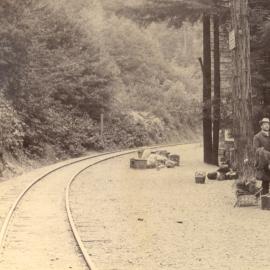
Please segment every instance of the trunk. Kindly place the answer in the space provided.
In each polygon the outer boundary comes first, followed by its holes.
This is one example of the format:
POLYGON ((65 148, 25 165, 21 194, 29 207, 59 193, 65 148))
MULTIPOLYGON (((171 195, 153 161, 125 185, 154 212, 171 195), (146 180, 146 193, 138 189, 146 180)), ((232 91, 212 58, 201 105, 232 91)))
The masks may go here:
POLYGON ((211 39, 210 30, 210 15, 204 15, 203 18, 203 128, 204 150, 204 162, 212 164, 212 130, 211 109, 211 42, 210 37, 211 39))
POLYGON ((219 19, 218 15, 214 15, 214 21, 213 19, 214 27, 214 90, 213 111, 213 152, 212 161, 214 165, 218 165, 218 157, 219 141, 220 119, 220 51, 219 30, 219 19))
POLYGON ((252 118, 252 90, 251 83, 250 60, 250 31, 248 19, 248 0, 232 0, 231 10, 232 20, 232 24, 235 34, 235 47, 233 53, 234 68, 233 85, 233 130, 235 141, 235 157, 236 167, 238 168, 241 178, 248 179, 253 176, 253 160, 252 141, 253 137, 252 118), (244 161, 248 159, 248 164, 244 161))

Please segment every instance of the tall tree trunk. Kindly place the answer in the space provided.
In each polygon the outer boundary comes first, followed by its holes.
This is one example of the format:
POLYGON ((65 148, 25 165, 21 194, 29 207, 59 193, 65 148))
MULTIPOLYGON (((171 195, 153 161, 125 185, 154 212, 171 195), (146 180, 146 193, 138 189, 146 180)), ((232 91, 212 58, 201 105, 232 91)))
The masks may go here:
POLYGON ((218 157, 219 141, 220 119, 220 47, 219 34, 220 36, 219 29, 219 19, 218 15, 214 15, 213 23, 214 27, 214 90, 213 111, 213 146, 212 161, 214 165, 218 165, 218 157))
POLYGON ((212 131, 211 108, 211 45, 210 22, 210 15, 204 13, 203 20, 203 128, 204 150, 204 162, 212 164, 212 131))
POLYGON ((235 141, 235 161, 241 177, 247 179, 253 175, 253 160, 252 141, 253 137, 252 116, 252 91, 251 82, 250 59, 250 31, 248 19, 248 0, 231 0, 231 7, 232 25, 235 32, 236 45, 233 54, 234 67, 233 90, 233 130, 235 141), (248 167, 244 161, 249 160, 248 167))

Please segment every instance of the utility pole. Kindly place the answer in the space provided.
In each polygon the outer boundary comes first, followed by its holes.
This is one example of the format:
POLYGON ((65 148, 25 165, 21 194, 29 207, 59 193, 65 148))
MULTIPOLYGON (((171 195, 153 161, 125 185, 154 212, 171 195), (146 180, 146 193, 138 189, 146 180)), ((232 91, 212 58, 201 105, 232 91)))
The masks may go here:
POLYGON ((253 137, 252 114, 252 90, 251 81, 250 58, 250 29, 248 19, 248 0, 231 0, 231 7, 232 29, 230 40, 233 58, 233 132, 235 144, 235 155, 236 163, 240 176, 245 179, 248 179, 253 176, 253 156, 252 141, 253 137), (246 161, 248 160, 250 166, 246 166, 246 161))
POLYGON ((218 165, 218 159, 219 141, 220 119, 220 101, 221 103, 220 96, 221 87, 220 80, 220 43, 219 36, 220 38, 219 25, 220 25, 219 21, 219 17, 216 13, 213 18, 214 36, 214 89, 213 110, 213 143, 212 158, 212 162, 214 165, 218 165))
POLYGON ((101 113, 100 118, 100 133, 101 137, 103 137, 104 127, 104 113, 101 113))
POLYGON ((203 65, 201 62, 203 74, 203 132, 204 154, 204 162, 210 164, 212 163, 212 125, 211 112, 212 114, 211 103, 211 32, 210 25, 211 27, 210 18, 210 14, 204 14, 203 17, 203 65))

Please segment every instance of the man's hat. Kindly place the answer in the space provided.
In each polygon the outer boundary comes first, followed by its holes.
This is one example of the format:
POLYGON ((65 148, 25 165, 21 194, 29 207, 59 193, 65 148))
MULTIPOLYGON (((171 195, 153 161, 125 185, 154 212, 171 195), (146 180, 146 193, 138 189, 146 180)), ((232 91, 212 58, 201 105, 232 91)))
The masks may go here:
POLYGON ((259 122, 261 126, 263 123, 269 123, 270 125, 270 121, 269 118, 264 118, 259 122))

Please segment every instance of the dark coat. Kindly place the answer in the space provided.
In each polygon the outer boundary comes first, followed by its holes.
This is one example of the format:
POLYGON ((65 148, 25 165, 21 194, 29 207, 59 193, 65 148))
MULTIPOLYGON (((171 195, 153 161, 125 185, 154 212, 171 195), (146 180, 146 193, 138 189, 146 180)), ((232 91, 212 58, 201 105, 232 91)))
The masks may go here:
POLYGON ((253 141, 253 145, 255 152, 258 148, 263 147, 265 150, 270 151, 270 136, 268 136, 263 132, 261 131, 255 135, 253 141))
POLYGON ((270 169, 269 171, 268 166, 270 163, 270 137, 265 134, 266 133, 260 132, 259 133, 255 135, 253 141, 253 145, 255 153, 255 158, 256 178, 259 180, 265 181, 269 181, 270 183, 270 169))

